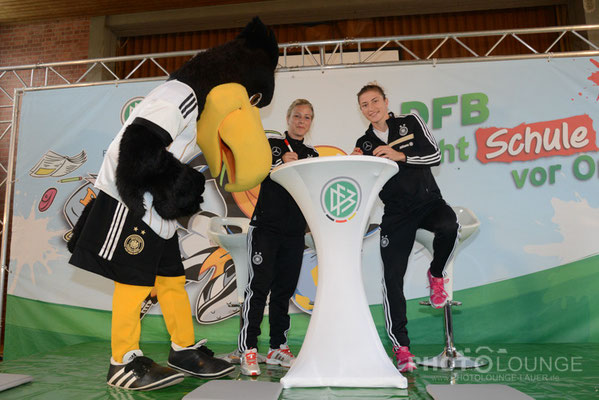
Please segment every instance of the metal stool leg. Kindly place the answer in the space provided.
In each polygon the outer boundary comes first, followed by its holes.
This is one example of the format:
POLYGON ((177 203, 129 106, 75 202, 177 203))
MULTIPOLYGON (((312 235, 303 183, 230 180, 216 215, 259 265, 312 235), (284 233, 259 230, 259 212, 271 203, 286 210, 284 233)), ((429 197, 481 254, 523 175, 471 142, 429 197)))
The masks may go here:
MULTIPOLYGON (((445 347, 442 353, 435 357, 422 360, 417 362, 420 365, 445 369, 460 369, 475 368, 486 365, 488 363, 483 360, 475 360, 464 356, 458 352, 454 345, 453 336, 453 328, 451 307, 455 305, 458 306, 462 303, 453 300, 447 302, 444 307, 445 341, 445 347)), ((430 302, 424 301, 419 303, 421 304, 430 306, 430 302)))
MULTIPOLYGON (((487 361, 476 360, 466 357, 459 353, 454 346, 453 337, 453 327, 451 306, 458 306, 462 303, 453 300, 453 259, 448 262, 445 270, 448 278, 450 278, 445 288, 449 296, 444 308, 445 342, 445 347, 442 353, 437 356, 416 362, 421 365, 445 369, 457 369, 476 368, 487 364, 487 361)), ((466 239, 473 235, 479 228, 480 222, 474 213, 465 207, 453 207, 458 219, 460 226, 459 242, 454 252, 456 253, 466 239)), ((416 239, 432 256, 434 235, 430 232, 418 229, 416 239)), ((420 304, 431 306, 430 301, 421 301, 420 304)))
MULTIPOLYGON (((229 217, 213 217, 211 219, 207 233, 210 239, 224 249, 229 252, 233 261, 235 268, 238 299, 237 303, 227 303, 229 307, 238 309, 240 317, 240 329, 244 323, 241 314, 242 304, 244 300, 244 294, 245 288, 248 283, 248 271, 249 263, 247 259, 247 235, 249 224, 249 219, 245 218, 229 217), (241 231, 238 233, 231 233, 229 227, 236 227, 241 231)), ((234 364, 239 364, 241 355, 237 348, 234 351, 226 355, 219 357, 234 364)), ((266 358, 263 354, 258 354, 257 359, 259 363, 264 363, 266 358)))
MULTIPOLYGON (((218 357, 233 364, 240 364, 241 352, 237 348, 232 352, 223 356, 218 357)), ((243 325, 243 320, 241 314, 241 305, 235 305, 229 304, 230 307, 238 307, 240 316, 240 331, 243 325)), ((258 363, 265 363, 267 357, 262 354, 258 353, 257 358, 258 363)))

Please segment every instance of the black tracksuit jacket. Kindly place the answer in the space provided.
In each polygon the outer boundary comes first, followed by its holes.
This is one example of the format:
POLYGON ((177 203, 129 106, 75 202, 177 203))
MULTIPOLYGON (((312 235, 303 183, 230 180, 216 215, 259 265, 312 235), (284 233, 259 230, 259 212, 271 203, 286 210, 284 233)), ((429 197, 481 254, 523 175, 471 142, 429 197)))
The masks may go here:
MULTIPOLYGON (((406 160, 398 163, 399 171, 384 186, 379 195, 385 206, 384 214, 390 218, 389 222, 400 219, 424 205, 443 197, 431 171, 431 167, 439 165, 441 157, 437 143, 422 119, 414 113, 395 117, 393 113, 389 113, 390 118, 386 121, 389 128, 388 142, 391 143, 398 139, 402 139, 401 143, 391 146, 394 150, 402 152, 406 155, 406 160)), ((363 136, 357 140, 356 145, 363 151, 364 155, 371 155, 376 147, 386 144, 374 134, 372 123, 363 136)))
MULTIPOLYGON (((298 206, 289 193, 280 185, 272 180, 269 174, 261 184, 258 200, 251 221, 251 225, 275 233, 293 236, 298 235, 304 235, 306 227, 306 222, 303 215, 298 206)), ((272 153, 272 168, 277 166, 283 164, 282 157, 285 153, 290 151, 284 140, 278 135, 268 135, 268 138, 272 153)), ((318 157, 318 153, 313 147, 305 145, 303 140, 298 140, 292 139, 285 131, 285 136, 294 152, 298 154, 298 159, 314 157, 318 157)))

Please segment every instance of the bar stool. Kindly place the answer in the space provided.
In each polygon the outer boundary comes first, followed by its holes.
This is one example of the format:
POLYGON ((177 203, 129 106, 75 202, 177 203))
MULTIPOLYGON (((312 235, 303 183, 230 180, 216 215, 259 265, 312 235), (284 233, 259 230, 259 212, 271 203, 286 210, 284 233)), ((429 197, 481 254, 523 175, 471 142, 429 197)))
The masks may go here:
MULTIPOLYGON (((248 284, 249 276, 249 263, 247 251, 247 236, 250 219, 242 217, 211 217, 207 233, 209 238, 219 246, 227 251, 232 257, 235 268, 236 284, 236 288, 238 300, 236 304, 228 303, 229 307, 238 308, 240 311, 244 298, 244 293, 248 284)), ((238 349, 220 358, 222 358, 234 364, 239 364, 241 355, 238 349)), ((262 363, 266 361, 266 357, 258 353, 258 362, 262 363)), ((240 326, 242 322, 240 315, 240 326)))
MULTIPOLYGON (((461 302, 453 300, 453 268, 455 256, 466 240, 478 230, 480 226, 480 222, 474 213, 470 210, 464 207, 452 207, 457 216, 460 227, 458 242, 454 251, 454 255, 445 268, 445 274, 448 281, 445 285, 445 290, 449 296, 444 308, 445 338, 445 347, 442 353, 435 357, 425 359, 417 362, 420 365, 440 368, 445 369, 456 369, 475 368, 486 365, 486 361, 474 360, 459 353, 454 346, 453 333, 452 313, 451 306, 461 306, 461 302)), ((416 240, 433 255, 433 242, 434 236, 431 232, 421 229, 416 232, 416 240)), ((425 301, 421 301, 420 304, 430 306, 430 300, 425 301)))

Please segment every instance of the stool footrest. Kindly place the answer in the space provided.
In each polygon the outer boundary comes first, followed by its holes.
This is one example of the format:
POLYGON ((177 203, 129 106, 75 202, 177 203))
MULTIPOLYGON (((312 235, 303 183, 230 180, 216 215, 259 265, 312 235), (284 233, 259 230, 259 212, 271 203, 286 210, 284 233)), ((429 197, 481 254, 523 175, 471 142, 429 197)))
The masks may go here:
MULTIPOLYGON (((451 300, 447 303, 451 306, 461 306, 462 304, 462 302, 453 300, 451 300)), ((419 304, 422 305, 431 306, 430 300, 425 300, 427 301, 420 301, 419 304)))
POLYGON ((485 365, 488 363, 484 360, 472 359, 462 355, 454 349, 449 351, 446 348, 442 353, 435 357, 428 358, 417 362, 417 364, 430 367, 445 369, 460 369, 477 368, 485 365))

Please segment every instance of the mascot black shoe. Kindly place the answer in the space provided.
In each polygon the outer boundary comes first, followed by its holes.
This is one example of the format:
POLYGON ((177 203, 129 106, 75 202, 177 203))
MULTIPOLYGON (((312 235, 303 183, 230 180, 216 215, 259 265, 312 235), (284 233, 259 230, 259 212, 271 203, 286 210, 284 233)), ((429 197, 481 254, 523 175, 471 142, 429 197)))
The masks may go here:
POLYGON ((215 378, 226 375, 234 370, 234 366, 228 362, 224 360, 214 358, 214 353, 204 346, 206 340, 202 340, 192 347, 182 348, 174 344, 171 345, 168 361, 168 365, 180 371, 202 378, 215 378))
POLYGON ((252 189, 267 176, 271 163, 271 152, 260 119, 258 108, 270 104, 274 90, 274 74, 278 58, 278 45, 273 33, 255 17, 234 40, 198 54, 171 75, 167 81, 150 92, 136 107, 108 149, 95 184, 99 191, 96 199, 88 204, 78 221, 68 244, 72 265, 101 275, 114 281, 111 336, 112 356, 107 380, 109 385, 138 390, 150 390, 178 383, 183 374, 168 367, 161 367, 143 355, 139 345, 141 304, 154 287, 171 340, 169 366, 201 378, 213 378, 228 374, 235 367, 215 357, 202 340, 196 344, 189 300, 185 288, 185 275, 178 244, 176 219, 192 215, 199 210, 205 181, 203 174, 185 164, 202 149, 213 177, 219 176, 224 163, 228 176, 227 191, 242 191, 252 189), (196 129, 185 129, 190 125, 196 129))
POLYGON ((184 378, 184 374, 167 367, 163 367, 153 362, 150 358, 144 357, 141 351, 137 350, 128 353, 123 357, 128 362, 118 363, 112 360, 107 377, 107 381, 108 385, 132 390, 150 390, 157 389, 175 384, 181 382, 184 378))

